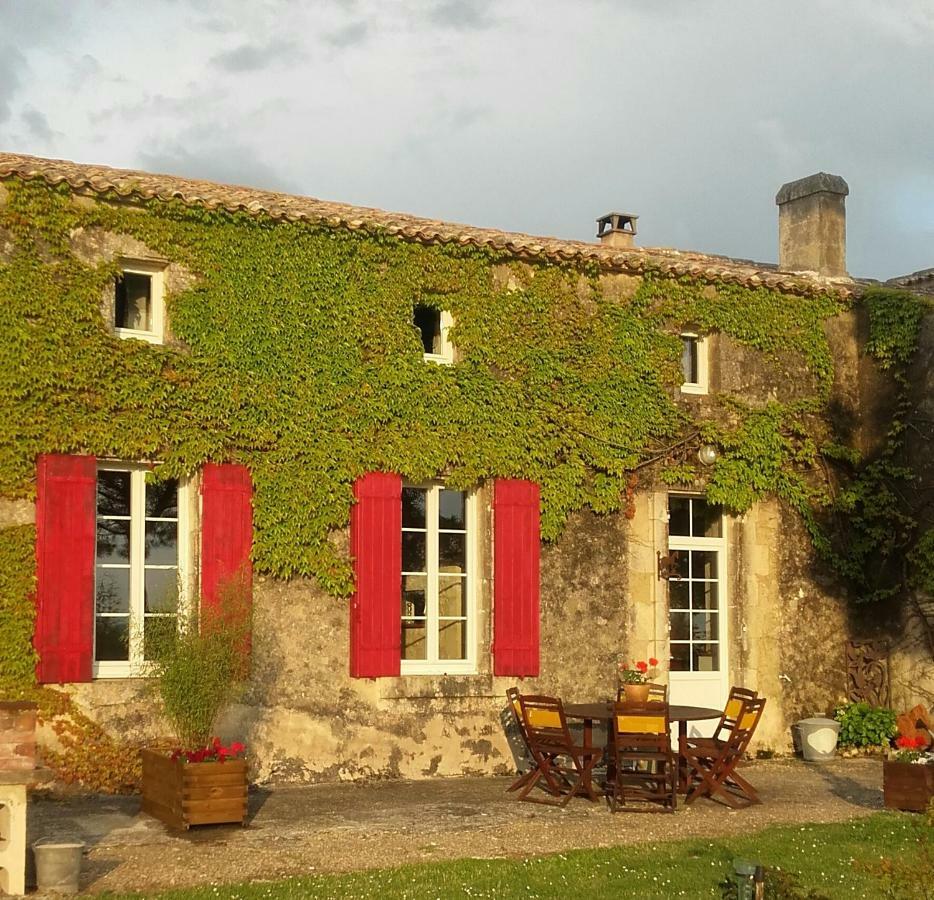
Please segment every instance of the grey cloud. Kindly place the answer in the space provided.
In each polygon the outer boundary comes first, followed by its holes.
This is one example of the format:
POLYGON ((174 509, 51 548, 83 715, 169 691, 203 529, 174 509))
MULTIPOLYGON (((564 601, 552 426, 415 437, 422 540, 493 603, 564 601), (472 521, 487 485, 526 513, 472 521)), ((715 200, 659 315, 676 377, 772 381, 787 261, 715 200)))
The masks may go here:
POLYGON ((486 0, 437 0, 430 11, 428 17, 430 22, 435 25, 463 31, 484 29, 494 25, 494 20, 490 13, 490 3, 486 0))
POLYGON ((362 43, 366 38, 368 34, 368 26, 366 22, 361 20, 347 25, 325 36, 324 40, 330 45, 337 48, 344 48, 356 45, 362 43))
POLYGON ((0 124, 9 119, 11 114, 11 102, 21 85, 20 73, 25 66, 25 60, 21 53, 12 46, 0 47, 0 124))
POLYGON ((20 115, 29 132, 30 136, 47 145, 52 142, 56 134, 50 125, 45 115, 40 111, 30 106, 26 106, 20 115))
POLYGON ((247 43, 215 55, 210 60, 211 64, 232 73, 257 71, 274 65, 296 61, 305 55, 299 43, 291 40, 277 39, 264 44, 254 43, 247 43))

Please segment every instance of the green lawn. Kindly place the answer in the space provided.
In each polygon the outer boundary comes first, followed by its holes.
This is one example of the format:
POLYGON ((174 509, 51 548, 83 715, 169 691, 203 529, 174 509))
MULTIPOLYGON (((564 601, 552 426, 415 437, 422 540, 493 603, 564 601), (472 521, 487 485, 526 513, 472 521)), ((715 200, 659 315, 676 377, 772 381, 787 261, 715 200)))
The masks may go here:
POLYGON ((886 858, 912 866, 921 880, 932 878, 931 831, 920 815, 881 813, 847 824, 774 827, 745 837, 684 841, 571 852, 523 860, 465 860, 414 865, 342 875, 294 878, 280 881, 174 891, 157 895, 165 900, 215 900, 219 898, 251 898, 410 898, 416 900, 443 898, 622 898, 721 897, 721 886, 735 858, 753 859, 790 875, 793 889, 768 891, 767 897, 854 898, 925 896, 921 894, 885 893, 882 882, 864 869, 886 858))

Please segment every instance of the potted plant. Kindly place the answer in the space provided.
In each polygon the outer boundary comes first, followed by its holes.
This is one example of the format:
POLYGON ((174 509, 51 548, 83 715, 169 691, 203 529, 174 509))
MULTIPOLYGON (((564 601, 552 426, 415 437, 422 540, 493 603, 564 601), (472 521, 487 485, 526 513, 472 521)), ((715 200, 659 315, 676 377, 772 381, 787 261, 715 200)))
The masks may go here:
POLYGON ((899 736, 896 740, 896 752, 883 761, 883 782, 884 804, 887 808, 922 812, 927 809, 934 795, 934 754, 923 749, 928 744, 924 737, 899 736))
POLYGON ((659 660, 650 657, 648 661, 642 660, 634 661, 630 667, 624 660, 618 664, 620 682, 623 688, 626 704, 632 706, 644 706, 647 702, 649 691, 648 677, 650 668, 654 676, 659 660))
POLYGON ((153 686, 179 744, 170 753, 150 749, 142 750, 142 810, 173 827, 185 829, 192 825, 244 822, 247 804, 247 768, 243 744, 235 742, 226 747, 213 733, 220 714, 240 693, 247 679, 250 626, 250 597, 242 585, 233 584, 221 593, 217 604, 205 609, 200 617, 194 612, 181 629, 173 628, 147 635, 147 655, 152 661, 153 686))

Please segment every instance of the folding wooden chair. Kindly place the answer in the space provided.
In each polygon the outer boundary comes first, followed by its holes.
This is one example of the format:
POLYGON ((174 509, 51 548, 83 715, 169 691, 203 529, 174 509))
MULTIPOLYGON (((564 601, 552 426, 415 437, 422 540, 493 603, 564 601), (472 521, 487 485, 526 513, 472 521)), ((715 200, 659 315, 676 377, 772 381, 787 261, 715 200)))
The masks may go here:
MULTIPOLYGON (((649 689, 647 703, 654 704, 667 704, 668 700, 668 686, 663 684, 653 683, 648 684, 649 689)), ((619 704, 624 702, 625 696, 624 688, 621 684, 618 688, 616 702, 619 704)))
POLYGON ((676 806, 677 765, 670 743, 668 707, 661 704, 637 710, 617 703, 611 724, 613 767, 607 782, 607 794, 611 811, 647 811, 655 808, 674 813, 676 806))
MULTIPOLYGON (((516 729, 520 737, 521 745, 525 750, 526 757, 530 760, 534 759, 530 749, 520 706, 520 694, 517 688, 510 688, 505 692, 516 729)), ((534 763, 525 772, 521 772, 511 785, 507 788, 507 792, 512 792, 524 786, 535 775, 536 769, 534 763)))
POLYGON ((759 803, 759 797, 753 786, 735 771, 745 752, 759 722, 766 702, 764 698, 751 699, 738 699, 741 706, 730 733, 716 745, 695 741, 687 742, 681 751, 689 769, 689 787, 685 803, 689 804, 702 795, 724 803, 732 808, 739 808, 759 803))
POLYGON ((529 748, 536 765, 531 777, 524 785, 517 799, 565 807, 573 796, 580 794, 595 802, 599 799, 592 786, 592 771, 596 760, 602 756, 603 750, 595 747, 574 745, 560 699, 544 696, 520 695, 519 702, 529 748), (539 781, 544 790, 554 799, 528 796, 539 781))
POLYGON ((679 751, 683 757, 687 748, 696 749, 715 750, 721 747, 732 732, 742 709, 742 702, 754 700, 758 697, 757 692, 742 687, 732 686, 724 710, 712 737, 690 737, 684 746, 679 747, 679 751))

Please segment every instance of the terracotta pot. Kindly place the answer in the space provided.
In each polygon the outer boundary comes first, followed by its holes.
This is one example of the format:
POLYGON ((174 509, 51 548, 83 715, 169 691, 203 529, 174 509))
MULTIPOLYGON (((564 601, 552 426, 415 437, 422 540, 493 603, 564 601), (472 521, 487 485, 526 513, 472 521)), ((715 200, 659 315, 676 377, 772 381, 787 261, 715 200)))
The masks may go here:
POLYGON ((649 684, 624 684, 624 701, 626 705, 636 707, 641 707, 646 705, 648 699, 649 689, 649 684))

